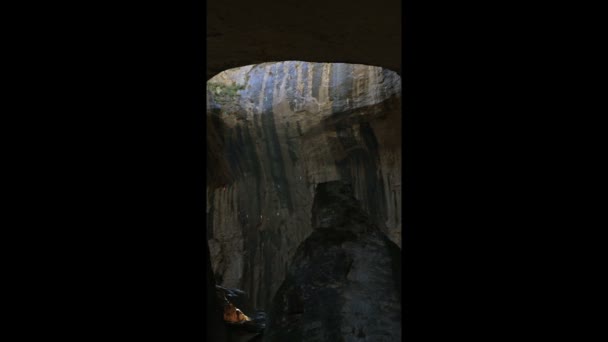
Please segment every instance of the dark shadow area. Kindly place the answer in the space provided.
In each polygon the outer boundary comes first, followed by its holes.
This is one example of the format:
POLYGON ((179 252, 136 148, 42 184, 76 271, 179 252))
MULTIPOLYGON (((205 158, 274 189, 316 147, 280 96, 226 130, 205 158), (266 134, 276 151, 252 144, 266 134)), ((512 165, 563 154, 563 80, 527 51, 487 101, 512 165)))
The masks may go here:
MULTIPOLYGON (((545 18, 555 18, 571 28, 573 14, 550 16, 551 6, 534 11, 525 5, 398 1, 265 2, 212 0, 206 3, 131 3, 30 6, 27 18, 6 32, 21 46, 5 50, 17 54, 22 65, 6 64, 19 80, 8 84, 10 90, 28 88, 5 118, 23 120, 23 125, 4 124, 6 131, 19 131, 5 145, 18 161, 5 160, 4 168, 19 170, 5 180, 17 191, 8 197, 8 210, 25 203, 25 210, 6 220, 5 231, 23 236, 5 239, 6 244, 20 246, 6 258, 10 266, 28 260, 7 282, 16 281, 23 293, 6 292, 20 303, 14 317, 27 321, 20 333, 25 338, 37 333, 62 340, 138 340, 193 341, 206 339, 207 310, 215 311, 208 277, 214 248, 205 249, 206 225, 225 216, 206 217, 208 163, 206 153, 214 148, 206 140, 206 81, 228 68, 264 62, 304 60, 309 62, 362 63, 396 71, 402 80, 403 195, 402 260, 403 338, 411 340, 548 338, 575 330, 575 316, 593 311, 573 307, 575 302, 596 303, 592 298, 579 299, 589 292, 583 275, 599 273, 585 268, 601 248, 578 251, 591 237, 576 238, 576 230, 594 226, 576 206, 591 199, 571 189, 596 189, 579 165, 591 145, 571 147, 585 140, 574 136, 593 124, 585 122, 581 129, 570 124, 589 103, 567 90, 594 83, 567 81, 568 73, 580 75, 587 64, 562 57, 577 50, 577 45, 563 42, 585 38, 588 33, 556 32, 554 23, 544 24, 545 18), (557 42, 554 53, 541 52, 551 38, 557 42), (565 120, 557 114, 566 108, 565 120)), ((285 178, 292 160, 315 159, 318 145, 344 157, 334 164, 337 171, 356 165, 368 176, 380 165, 369 151, 382 141, 375 127, 335 117, 318 126, 332 131, 326 145, 303 144, 311 150, 302 155, 290 154, 291 138, 281 158, 287 169, 271 168, 264 171, 282 187, 270 190, 280 207, 260 218, 261 207, 235 216, 239 225, 255 228, 263 220, 275 222, 278 231, 288 226, 279 219, 299 210, 297 203, 284 200, 285 178)), ((261 249, 244 248, 252 259, 282 255, 281 263, 257 264, 275 274, 286 272, 284 264, 289 255, 276 231, 267 230, 256 239, 251 229, 244 238, 261 249)), ((232 141, 255 141, 257 132, 269 140, 297 135, 297 122, 282 130, 268 130, 274 118, 263 117, 254 129, 232 126, 232 141)), ((244 169, 256 169, 256 160, 234 158, 215 171, 226 178, 213 186, 227 184, 244 169)), ((402 205, 389 199, 379 204, 374 221, 402 205)), ((237 191, 258 195, 256 174, 237 191)), ((265 274, 244 286, 261 289, 260 282, 281 286, 265 274)), ((368 197, 381 196, 364 182, 352 184, 368 197)), ((270 292, 247 293, 259 303, 270 300, 270 292)), ((254 267, 247 267, 245 279, 256 279, 254 267)), ((229 186, 213 200, 228 199, 229 186)), ((263 155, 274 156, 278 150, 264 147, 263 155)), ((293 315, 299 314, 297 296, 293 297, 293 315)), ((327 181, 324 173, 303 175, 327 181)), ((233 147, 233 157, 250 152, 233 147)), ((313 197, 308 187, 297 194, 313 197)), ((602 161, 600 152, 588 159, 602 161)), ((228 271, 221 281, 231 280, 228 271)))

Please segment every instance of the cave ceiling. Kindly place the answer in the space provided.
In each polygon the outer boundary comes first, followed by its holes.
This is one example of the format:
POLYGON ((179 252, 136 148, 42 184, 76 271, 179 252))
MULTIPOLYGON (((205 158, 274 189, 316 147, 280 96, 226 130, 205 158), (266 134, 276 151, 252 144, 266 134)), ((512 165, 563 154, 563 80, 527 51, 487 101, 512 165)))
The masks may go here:
POLYGON ((332 63, 352 63, 379 66, 401 73, 401 2, 396 0, 358 1, 322 1, 318 0, 302 1, 289 0, 277 2, 267 0, 257 1, 233 0, 207 0, 207 61, 206 80, 225 70, 237 67, 267 62, 291 60, 332 63))

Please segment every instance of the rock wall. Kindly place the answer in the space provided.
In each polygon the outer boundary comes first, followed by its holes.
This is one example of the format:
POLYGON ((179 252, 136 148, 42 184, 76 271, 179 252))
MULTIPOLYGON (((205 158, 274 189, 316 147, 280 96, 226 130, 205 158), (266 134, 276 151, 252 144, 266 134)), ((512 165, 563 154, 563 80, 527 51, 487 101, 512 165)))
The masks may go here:
MULTIPOLYGON (((211 264, 209 257, 206 267, 206 301, 207 305, 206 310, 206 340, 209 341, 219 342, 226 341, 227 337, 227 332, 222 319, 223 309, 222 303, 217 300, 216 287, 211 264)), ((207 249, 207 244, 204 245, 205 253, 209 253, 207 249)))
POLYGON ((312 341, 360 341, 389 342, 401 340, 401 298, 400 249, 383 234, 360 208, 350 186, 339 181, 320 184, 313 208, 313 222, 315 230, 298 248, 285 280, 275 296, 270 313, 264 340, 268 342, 291 341, 295 342, 312 341))
POLYGON ((297 247, 311 232, 311 210, 315 186, 320 183, 339 179, 353 183, 355 195, 371 218, 396 244, 401 244, 401 122, 400 77, 392 71, 361 65, 294 62, 263 64, 228 70, 209 80, 207 88, 208 95, 207 114, 210 122, 208 136, 213 138, 215 152, 208 156, 208 168, 225 169, 214 173, 207 183, 221 183, 218 188, 208 187, 207 234, 217 284, 246 290, 256 308, 267 308, 280 283, 284 279, 288 262, 293 256, 297 247))

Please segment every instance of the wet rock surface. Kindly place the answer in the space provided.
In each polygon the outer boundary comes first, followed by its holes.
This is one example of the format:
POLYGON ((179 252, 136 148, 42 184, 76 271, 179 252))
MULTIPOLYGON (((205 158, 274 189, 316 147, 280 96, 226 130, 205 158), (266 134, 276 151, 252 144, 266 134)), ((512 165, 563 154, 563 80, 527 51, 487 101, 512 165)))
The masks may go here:
POLYGON ((317 185, 313 215, 314 231, 298 248, 294 258, 289 267, 286 278, 274 298, 264 339, 265 342, 304 341, 381 341, 392 342, 401 340, 401 280, 400 249, 371 223, 365 212, 357 208, 357 201, 352 195, 351 185, 336 181, 317 185))

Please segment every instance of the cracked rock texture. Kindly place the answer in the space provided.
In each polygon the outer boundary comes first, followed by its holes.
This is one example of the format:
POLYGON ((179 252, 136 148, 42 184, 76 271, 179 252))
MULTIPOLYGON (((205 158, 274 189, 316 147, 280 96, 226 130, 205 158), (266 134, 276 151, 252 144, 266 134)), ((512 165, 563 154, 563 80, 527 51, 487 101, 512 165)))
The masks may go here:
POLYGON ((312 63, 290 61, 278 63, 266 63, 228 70, 208 81, 207 88, 208 152, 207 235, 216 282, 222 286, 242 289, 250 295, 252 308, 267 309, 286 273, 287 266, 301 242, 312 233, 311 212, 315 187, 320 183, 336 180, 342 180, 353 184, 353 191, 369 219, 396 244, 401 244, 401 79, 396 73, 382 68, 360 65, 312 63))
POLYGON ((289 267, 286 278, 274 298, 265 335, 264 342, 303 341, 357 341, 392 342, 401 340, 401 280, 400 249, 379 230, 359 207, 357 200, 353 197, 351 185, 338 181, 319 184, 313 211, 315 230, 299 247, 289 267))

